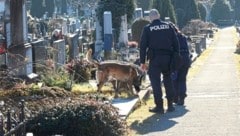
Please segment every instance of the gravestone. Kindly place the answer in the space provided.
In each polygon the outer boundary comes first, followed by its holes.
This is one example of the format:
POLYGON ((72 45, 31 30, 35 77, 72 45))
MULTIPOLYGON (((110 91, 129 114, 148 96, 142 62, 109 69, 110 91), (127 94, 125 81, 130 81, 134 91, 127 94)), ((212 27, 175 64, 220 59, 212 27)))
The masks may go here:
POLYGON ((119 43, 124 43, 126 47, 127 45, 128 39, 128 35, 127 20, 127 15, 126 14, 122 16, 121 17, 121 24, 120 33, 118 39, 119 43))
POLYGON ((38 40, 31 43, 32 44, 33 56, 33 72, 38 74, 42 72, 43 72, 46 63, 45 63, 48 58, 48 52, 47 54, 48 46, 48 41, 44 40, 40 39, 42 40, 38 40))
POLYGON ((11 69, 14 74, 18 76, 26 76, 33 73, 32 56, 32 47, 30 43, 25 43, 27 44, 14 46, 10 48, 9 47, 7 58, 7 64, 9 68, 10 69, 11 69))
POLYGON ((206 49, 207 48, 207 44, 206 39, 207 41, 206 36, 207 35, 202 35, 201 38, 201 44, 203 49, 206 49))
POLYGON ((144 17, 143 16, 143 12, 142 8, 136 8, 134 12, 134 17, 135 19, 140 18, 144 17))
POLYGON ((76 23, 73 23, 69 25, 69 31, 70 33, 74 33, 76 30, 76 23))
POLYGON ((97 18, 96 25, 96 37, 95 48, 95 52, 94 56, 100 56, 100 54, 103 48, 102 32, 102 26, 101 26, 99 21, 97 18))
POLYGON ((83 37, 87 37, 87 29, 82 29, 82 35, 83 37))
POLYGON ((195 45, 195 49, 197 54, 200 55, 202 53, 201 40, 196 40, 195 45))
POLYGON ((67 35, 68 33, 68 29, 67 22, 66 21, 62 21, 62 25, 61 23, 62 27, 62 33, 63 35, 67 35))
POLYGON ((76 23, 71 24, 72 26, 71 25, 72 29, 72 33, 74 33, 75 32, 77 28, 76 27, 76 23))
POLYGON ((150 11, 144 11, 143 13, 143 17, 146 19, 150 20, 149 15, 150 11))
POLYGON ((71 34, 71 36, 70 34, 68 38, 69 48, 70 56, 70 60, 75 59, 77 56, 78 58, 79 53, 79 49, 78 44, 79 40, 78 42, 78 35, 76 34, 71 34))
POLYGON ((66 53, 65 48, 66 50, 65 41, 66 40, 61 39, 60 40, 54 41, 53 44, 53 59, 55 64, 55 68, 57 68, 57 69, 61 67, 65 64, 66 60, 66 53))
POLYGON ((81 25, 81 23, 79 19, 76 19, 76 29, 80 29, 81 25))
POLYGON ((84 39, 81 35, 78 39, 78 42, 79 46, 78 44, 79 48, 79 52, 82 53, 83 53, 83 49, 84 51, 83 47, 84 39))
POLYGON ((6 64, 6 54, 1 54, 0 57, 0 65, 5 64, 6 64))
POLYGON ((104 57, 106 60, 111 58, 111 54, 113 41, 112 26, 112 13, 109 11, 105 11, 104 14, 104 57))

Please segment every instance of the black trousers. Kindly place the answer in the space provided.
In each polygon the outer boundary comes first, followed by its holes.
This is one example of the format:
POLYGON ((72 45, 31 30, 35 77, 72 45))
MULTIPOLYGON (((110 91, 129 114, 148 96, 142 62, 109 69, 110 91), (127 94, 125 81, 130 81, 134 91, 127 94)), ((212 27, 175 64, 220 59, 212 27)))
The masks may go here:
POLYGON ((153 89, 154 101, 157 106, 162 106, 163 96, 161 85, 162 84, 162 80, 161 76, 163 77, 164 85, 166 93, 166 98, 169 100, 173 100, 174 96, 174 92, 173 85, 171 77, 170 64, 171 60, 171 56, 169 55, 155 55, 153 59, 150 60, 149 64, 149 68, 148 73, 152 88, 153 89))
POLYGON ((176 78, 173 80, 174 88, 175 97, 178 98, 176 97, 185 98, 187 95, 187 76, 190 66, 191 61, 188 54, 184 55, 182 55, 183 57, 182 65, 180 67, 176 72, 176 78))

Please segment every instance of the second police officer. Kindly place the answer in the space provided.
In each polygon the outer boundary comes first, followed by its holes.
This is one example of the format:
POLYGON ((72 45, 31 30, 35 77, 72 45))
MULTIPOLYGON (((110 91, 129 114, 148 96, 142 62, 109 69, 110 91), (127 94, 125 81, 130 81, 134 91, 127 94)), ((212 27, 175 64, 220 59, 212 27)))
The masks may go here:
POLYGON ((163 114, 164 113, 162 89, 161 88, 161 73, 163 76, 164 84, 168 106, 167 111, 171 112, 175 110, 173 106, 174 91, 171 76, 171 66, 172 58, 173 54, 179 56, 179 45, 176 34, 173 28, 167 23, 160 20, 160 15, 157 9, 151 9, 149 15, 151 23, 144 27, 142 32, 140 46, 140 61, 142 70, 147 71, 146 60, 146 56, 149 60, 149 64, 148 73, 151 84, 153 90, 154 102, 156 106, 148 110, 151 112, 163 114))
POLYGON ((188 71, 191 65, 191 56, 189 50, 187 37, 173 24, 170 23, 173 27, 177 34, 178 39, 180 46, 180 53, 182 60, 181 58, 181 62, 177 70, 173 72, 173 76, 172 76, 174 87, 175 93, 174 102, 178 105, 184 105, 184 101, 186 96, 187 96, 187 86, 186 82, 188 71))

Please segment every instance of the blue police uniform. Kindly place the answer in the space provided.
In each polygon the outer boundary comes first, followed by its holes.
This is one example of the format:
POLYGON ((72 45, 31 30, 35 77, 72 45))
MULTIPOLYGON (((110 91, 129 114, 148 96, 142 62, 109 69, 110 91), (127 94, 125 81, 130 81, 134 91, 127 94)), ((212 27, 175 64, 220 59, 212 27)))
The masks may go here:
POLYGON ((180 65, 177 71, 176 72, 176 76, 173 80, 174 88, 175 92, 175 96, 174 101, 179 105, 183 105, 184 103, 184 98, 187 96, 186 91, 187 90, 186 79, 190 65, 191 65, 191 60, 190 56, 189 49, 186 36, 180 33, 177 33, 178 40, 180 45, 180 54, 182 58, 181 61, 180 65))
POLYGON ((141 64, 145 64, 146 56, 148 56, 149 60, 149 66, 148 73, 150 81, 152 86, 154 98, 154 101, 157 107, 162 108, 163 108, 162 90, 161 87, 161 74, 163 75, 164 85, 166 92, 166 97, 168 101, 168 106, 172 106, 172 101, 174 97, 174 93, 172 81, 171 76, 170 63, 171 65, 172 54, 175 53, 179 54, 179 45, 176 34, 173 28, 166 22, 164 22, 159 19, 155 20, 153 20, 150 24, 145 26, 142 33, 141 37, 140 48, 140 62, 141 64))

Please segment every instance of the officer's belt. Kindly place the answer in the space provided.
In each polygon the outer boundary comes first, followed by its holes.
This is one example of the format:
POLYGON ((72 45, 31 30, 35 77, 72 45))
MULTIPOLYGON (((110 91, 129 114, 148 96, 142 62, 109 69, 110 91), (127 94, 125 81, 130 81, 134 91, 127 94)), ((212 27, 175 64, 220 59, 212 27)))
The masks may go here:
POLYGON ((174 52, 170 50, 160 49, 152 49, 155 55, 172 55, 173 53, 174 52))

